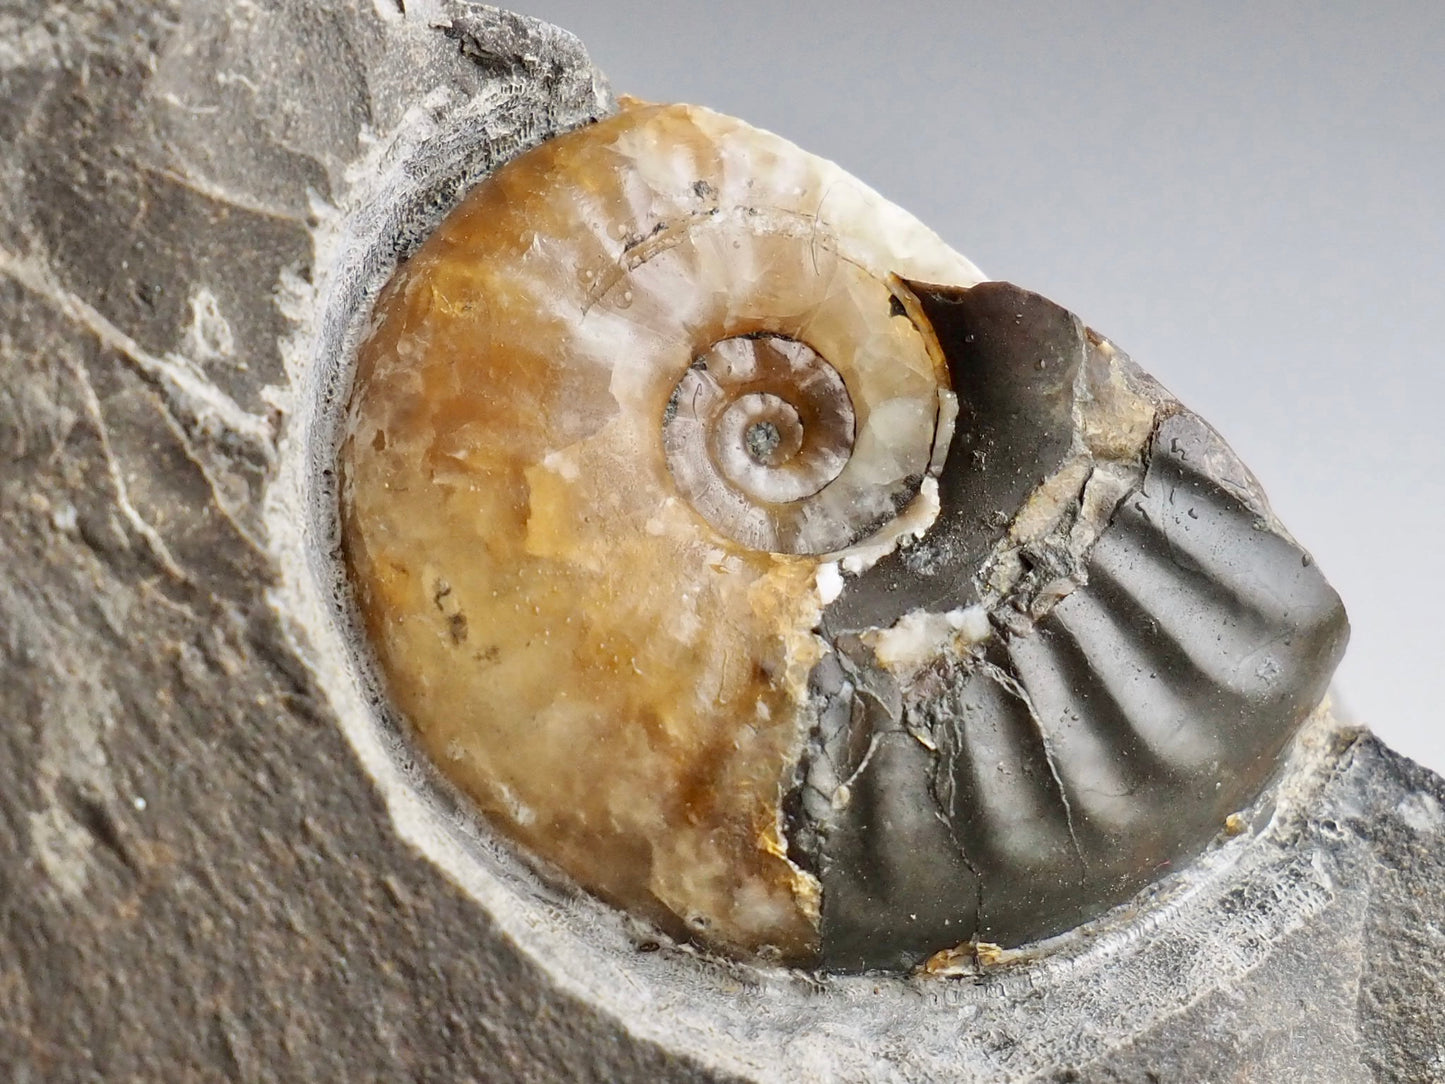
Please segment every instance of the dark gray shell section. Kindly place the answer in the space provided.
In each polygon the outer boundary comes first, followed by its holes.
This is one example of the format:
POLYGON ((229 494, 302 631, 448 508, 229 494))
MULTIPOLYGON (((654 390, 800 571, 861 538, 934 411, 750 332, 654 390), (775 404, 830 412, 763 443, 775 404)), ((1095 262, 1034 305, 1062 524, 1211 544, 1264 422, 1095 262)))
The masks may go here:
POLYGON ((1203 419, 1172 403, 1141 450, 1140 479, 1069 573, 1079 585, 1046 610, 991 609, 992 636, 970 654, 940 663, 905 684, 880 671, 855 635, 919 607, 941 611, 979 601, 976 571, 1027 495, 1063 460, 1072 439, 1072 394, 1092 341, 1075 318, 1050 302, 1002 282, 966 290, 920 292, 964 403, 940 486, 943 508, 928 552, 896 555, 853 581, 825 618, 824 632, 835 648, 813 675, 818 723, 790 805, 790 844, 823 882, 822 966, 847 969, 911 967, 937 950, 973 940, 1013 946, 1060 933, 1111 908, 1202 850, 1220 831, 1227 816, 1254 803, 1276 771, 1288 740, 1324 695, 1349 634, 1343 606, 1310 558, 1275 522, 1248 471, 1203 419), (845 805, 805 793, 820 757, 849 786, 845 805))

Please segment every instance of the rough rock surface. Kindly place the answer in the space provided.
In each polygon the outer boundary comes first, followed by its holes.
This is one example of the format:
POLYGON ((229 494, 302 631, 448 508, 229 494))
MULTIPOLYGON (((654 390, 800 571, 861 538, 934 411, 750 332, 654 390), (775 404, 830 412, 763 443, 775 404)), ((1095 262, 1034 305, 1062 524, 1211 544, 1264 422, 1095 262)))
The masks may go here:
POLYGON ((1445 1078, 1445 783, 1365 737, 1319 728, 1297 750, 1274 810, 1142 899, 1035 958, 943 979, 816 978, 732 967, 653 941, 596 905, 544 887, 414 767, 343 651, 344 625, 325 604, 330 537, 312 515, 325 491, 327 430, 319 412, 351 334, 343 319, 467 183, 521 147, 609 108, 608 93, 575 40, 538 24, 461 3, 177 0, 35 4, 0 1, 0 1069, 12 1081, 268 1079, 579 1080, 1437 1081, 1445 1078))

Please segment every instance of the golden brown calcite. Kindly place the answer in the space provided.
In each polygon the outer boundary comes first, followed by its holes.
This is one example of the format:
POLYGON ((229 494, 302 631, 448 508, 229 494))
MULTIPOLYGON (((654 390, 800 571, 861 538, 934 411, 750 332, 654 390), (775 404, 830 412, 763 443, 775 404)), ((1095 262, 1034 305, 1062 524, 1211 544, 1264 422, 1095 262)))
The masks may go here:
POLYGON ((755 550, 704 518, 677 486, 662 439, 688 368, 720 340, 762 334, 803 342, 838 373, 850 396, 851 457, 821 493, 844 484, 829 513, 861 517, 847 537, 876 532, 879 508, 920 507, 946 389, 913 323, 895 318, 886 273, 967 285, 979 273, 915 221, 836 168, 770 135, 701 109, 631 105, 613 119, 555 138, 506 165, 475 189, 384 289, 360 357, 342 454, 344 543, 357 603, 393 698, 428 754, 500 829, 604 898, 717 947, 804 961, 817 950, 818 883, 788 858, 779 811, 807 726, 807 678, 822 649, 814 631, 829 588, 832 554, 755 550))

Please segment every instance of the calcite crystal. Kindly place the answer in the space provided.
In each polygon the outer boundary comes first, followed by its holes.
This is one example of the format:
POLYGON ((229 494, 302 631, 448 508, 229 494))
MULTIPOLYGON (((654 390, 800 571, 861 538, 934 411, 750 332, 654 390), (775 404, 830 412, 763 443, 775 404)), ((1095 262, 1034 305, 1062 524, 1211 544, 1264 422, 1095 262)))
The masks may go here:
POLYGON ((798 961, 818 951, 818 882, 788 855, 780 809, 809 725, 805 709, 826 585, 824 552, 918 525, 898 512, 922 505, 947 388, 918 328, 893 314, 888 272, 967 285, 981 276, 914 220, 832 166, 772 136, 702 109, 634 105, 615 117, 544 144, 507 165, 475 190, 385 289, 361 352, 343 458, 346 550, 361 611, 396 702, 435 761, 503 829, 597 894, 713 944, 798 961), (753 475, 753 491, 728 482, 728 465, 753 475), (730 452, 719 453, 713 429, 733 424, 730 452), (757 449, 775 433, 797 444, 757 449), (705 384, 722 409, 700 406, 705 384), (830 431, 821 414, 848 412, 830 431))

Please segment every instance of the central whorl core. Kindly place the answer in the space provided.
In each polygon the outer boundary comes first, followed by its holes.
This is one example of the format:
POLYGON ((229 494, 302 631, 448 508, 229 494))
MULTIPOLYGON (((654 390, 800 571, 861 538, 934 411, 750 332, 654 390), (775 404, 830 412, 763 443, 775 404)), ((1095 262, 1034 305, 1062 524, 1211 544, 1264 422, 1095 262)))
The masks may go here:
POLYGON ((669 468, 681 493, 712 526, 730 538, 777 552, 822 553, 852 542, 856 525, 825 521, 810 512, 809 501, 840 476, 853 450, 856 422, 852 399, 840 373, 809 345, 783 335, 763 334, 724 338, 712 344, 691 365, 675 387, 663 419, 663 442, 669 468))

